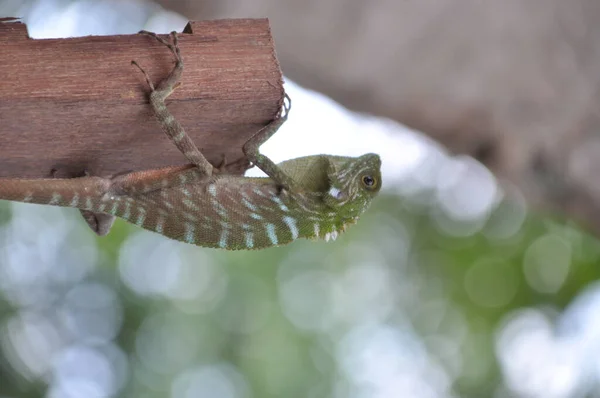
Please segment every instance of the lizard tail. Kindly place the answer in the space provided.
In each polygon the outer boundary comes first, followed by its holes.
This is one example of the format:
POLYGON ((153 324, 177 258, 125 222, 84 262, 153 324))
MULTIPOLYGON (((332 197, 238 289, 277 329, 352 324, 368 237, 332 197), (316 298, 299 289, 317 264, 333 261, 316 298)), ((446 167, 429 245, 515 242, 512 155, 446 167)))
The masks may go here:
POLYGON ((97 177, 79 177, 81 178, 63 179, 0 179, 0 200, 6 200, 29 203, 59 206, 66 207, 72 207, 87 210, 93 210, 96 206, 104 193, 106 193, 110 185, 110 180, 105 178, 97 177))

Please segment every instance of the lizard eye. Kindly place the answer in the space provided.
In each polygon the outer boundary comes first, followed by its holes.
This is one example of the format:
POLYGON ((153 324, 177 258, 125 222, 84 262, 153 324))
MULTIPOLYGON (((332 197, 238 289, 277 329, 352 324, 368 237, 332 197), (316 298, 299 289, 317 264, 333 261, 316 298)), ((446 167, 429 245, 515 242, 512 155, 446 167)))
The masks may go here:
POLYGON ((362 177, 362 182, 367 188, 371 188, 375 186, 377 182, 376 178, 373 177, 369 175, 366 175, 362 177))

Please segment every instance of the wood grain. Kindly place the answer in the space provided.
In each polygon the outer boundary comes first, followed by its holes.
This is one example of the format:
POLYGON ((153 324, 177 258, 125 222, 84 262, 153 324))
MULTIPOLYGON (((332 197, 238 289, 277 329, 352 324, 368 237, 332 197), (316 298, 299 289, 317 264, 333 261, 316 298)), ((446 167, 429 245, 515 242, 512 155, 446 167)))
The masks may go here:
MULTIPOLYGON (((170 51, 153 38, 141 35, 92 36, 62 39, 29 39, 25 24, 4 19, 0 23, 0 168, 0 177, 48 177, 54 168, 60 176, 77 176, 86 171, 93 175, 103 176, 128 171, 155 168, 186 163, 185 159, 163 134, 147 102, 148 87, 142 74, 130 62, 134 59, 146 70, 155 83, 167 75, 175 63, 170 51)), ((168 107, 212 163, 218 165, 225 154, 231 172, 241 172, 248 163, 240 148, 248 138, 275 117, 281 106, 283 94, 281 71, 276 57, 268 20, 263 18, 190 22, 178 36, 185 66, 182 84, 168 99, 168 107)))

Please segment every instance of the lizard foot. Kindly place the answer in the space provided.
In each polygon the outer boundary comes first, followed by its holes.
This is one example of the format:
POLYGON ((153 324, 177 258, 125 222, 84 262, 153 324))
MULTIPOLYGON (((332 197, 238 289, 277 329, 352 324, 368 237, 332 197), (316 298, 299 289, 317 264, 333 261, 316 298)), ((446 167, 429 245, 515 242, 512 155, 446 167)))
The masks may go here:
POLYGON ((104 236, 108 234, 111 229, 116 217, 112 215, 103 213, 96 212, 85 210, 80 209, 80 212, 87 224, 96 234, 100 236, 104 236))
POLYGON ((152 32, 142 30, 138 33, 153 37, 162 44, 169 48, 169 49, 176 59, 176 64, 168 79, 163 80, 156 89, 153 83, 152 83, 148 74, 135 60, 131 60, 131 64, 137 67, 143 74, 147 83, 152 91, 162 91, 166 93, 165 97, 182 84, 179 80, 183 67, 183 61, 179 47, 177 33, 174 31, 170 33, 172 43, 152 32))

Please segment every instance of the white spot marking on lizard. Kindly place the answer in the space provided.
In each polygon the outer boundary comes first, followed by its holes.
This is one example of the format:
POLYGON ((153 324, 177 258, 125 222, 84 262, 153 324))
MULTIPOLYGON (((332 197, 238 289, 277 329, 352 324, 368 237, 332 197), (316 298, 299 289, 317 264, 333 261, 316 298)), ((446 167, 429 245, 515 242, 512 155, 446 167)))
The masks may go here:
POLYGON ((220 203, 217 200, 213 199, 212 202, 212 204, 215 210, 222 218, 226 218, 227 216, 227 209, 220 203))
POLYGON ((241 227, 246 231, 249 231, 253 228, 248 224, 243 223, 242 225, 241 223, 241 227))
POLYGON ((297 239, 299 235, 299 231, 297 226, 297 222, 295 218, 287 216, 283 216, 283 220, 287 225, 289 228, 292 235, 293 240, 297 239))
POLYGON ((118 208, 119 204, 118 202, 114 202, 110 212, 109 213, 113 215, 116 215, 118 208))
POLYGON ((29 193, 28 191, 23 199, 24 202, 30 202, 33 198, 33 194, 30 190, 29 193))
POLYGON ((165 220, 165 216, 161 214, 158 214, 156 218, 156 222, 155 231, 158 233, 162 234, 163 232, 165 220))
POLYGON ((249 232, 245 232, 245 241, 246 247, 251 249, 252 248, 254 247, 253 237, 253 233, 248 231, 249 232))
POLYGON ((276 196, 274 196, 270 198, 272 201, 279 205, 280 209, 285 212, 287 212, 289 211, 288 207, 284 204, 280 198, 276 196))
POLYGON ((336 199, 340 199, 341 194, 341 190, 335 187, 331 187, 328 192, 330 196, 334 197, 336 199))
POLYGON ((267 234, 270 240, 273 245, 277 245, 278 243, 278 238, 276 234, 275 225, 270 223, 267 223, 265 227, 266 227, 267 234))
POLYGON ((327 232, 324 237, 324 239, 327 243, 330 240, 331 236, 329 232, 327 232))
POLYGON ((185 198, 182 201, 184 205, 185 205, 193 210, 200 211, 200 209, 192 200, 185 198))
POLYGON ((207 189, 210 195, 214 197, 216 197, 217 193, 217 188, 215 184, 209 184, 207 189))
POLYGON ((195 228, 193 224, 188 222, 186 222, 185 224, 184 222, 185 228, 185 236, 184 238, 187 243, 194 243, 195 241, 195 228))
POLYGON ((50 205, 54 205, 60 202, 61 198, 62 198, 61 195, 55 192, 55 193, 52 194, 52 197, 50 201, 49 202, 50 205))
MULTIPOLYGON (((98 206, 98 211, 100 212, 104 212, 105 208, 106 208, 106 204, 104 203, 103 203, 98 206)), ((87 204, 87 198, 86 200, 86 206, 87 204)), ((91 204, 91 200, 90 198, 90 202, 91 204)))
POLYGON ((184 212, 183 215, 184 218, 192 222, 197 222, 198 220, 196 216, 190 213, 188 213, 184 212))
POLYGON ((339 178, 343 178, 347 176, 347 174, 353 169, 349 168, 339 173, 338 176, 339 178))
POLYGON ((168 124, 172 124, 174 121, 174 117, 172 115, 168 115, 164 117, 164 123, 168 124))
POLYGON ((184 156, 189 159, 192 158, 197 158, 196 151, 192 150, 188 150, 184 152, 183 151, 184 156))
POLYGON ((126 219, 127 220, 130 218, 131 214, 131 203, 128 201, 126 201, 125 204, 125 210, 123 213, 122 218, 126 219))
POLYGON ((145 208, 139 207, 138 208, 138 216, 136 220, 135 224, 141 227, 143 224, 145 220, 146 216, 146 212, 145 208))
POLYGON ((263 217, 256 213, 252 213, 251 212, 250 217, 257 220, 261 220, 263 217))
POLYGON ((330 235, 330 236, 332 240, 336 240, 339 234, 335 227, 333 227, 331 232, 330 235))
POLYGON ((181 141, 185 136, 186 134, 184 130, 182 128, 178 133, 177 135, 173 136, 174 140, 177 142, 181 141))
POLYGON ((221 234, 219 242, 219 247, 221 248, 225 248, 227 245, 228 233, 229 235, 229 230, 224 228, 221 232, 221 234))
POLYGON ((187 181, 187 176, 183 174, 181 174, 180 173, 179 178, 181 184, 185 184, 187 181))
POLYGON ((92 210, 93 206, 92 200, 90 196, 87 196, 85 199, 85 205, 86 209, 92 210))
POLYGON ((167 208, 172 209, 174 208, 173 204, 169 201, 164 201, 163 203, 167 208))
POLYGON ((189 197, 191 196, 191 194, 189 190, 185 188, 181 188, 182 193, 186 196, 189 197))
POLYGON ((69 202, 69 206, 74 207, 76 207, 79 203, 79 194, 77 193, 75 193, 70 203, 69 202))
POLYGON ((320 213, 319 212, 314 210, 307 207, 303 201, 297 201, 296 204, 305 212, 311 214, 315 214, 320 215, 320 213))
POLYGON ((265 193, 259 188, 255 188, 257 187, 253 188, 253 192, 259 196, 264 197, 266 197, 265 193))
POLYGON ((320 227, 319 223, 315 222, 313 226, 314 232, 315 237, 320 237, 320 227))
POLYGON ((253 211, 257 211, 258 209, 255 205, 246 199, 244 198, 242 198, 242 203, 249 209, 253 211))

